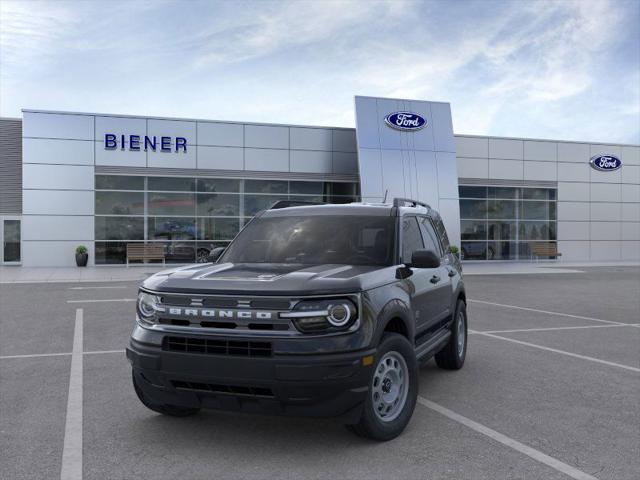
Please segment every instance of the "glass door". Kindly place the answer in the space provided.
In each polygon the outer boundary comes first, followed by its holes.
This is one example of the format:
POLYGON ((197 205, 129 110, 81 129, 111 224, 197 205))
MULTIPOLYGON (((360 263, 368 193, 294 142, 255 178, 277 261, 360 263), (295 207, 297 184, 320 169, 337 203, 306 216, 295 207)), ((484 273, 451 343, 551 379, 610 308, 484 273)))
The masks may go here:
POLYGON ((0 237, 2 240, 2 250, 0 258, 3 264, 17 264, 21 263, 21 221, 17 218, 5 218, 2 219, 0 227, 0 237))

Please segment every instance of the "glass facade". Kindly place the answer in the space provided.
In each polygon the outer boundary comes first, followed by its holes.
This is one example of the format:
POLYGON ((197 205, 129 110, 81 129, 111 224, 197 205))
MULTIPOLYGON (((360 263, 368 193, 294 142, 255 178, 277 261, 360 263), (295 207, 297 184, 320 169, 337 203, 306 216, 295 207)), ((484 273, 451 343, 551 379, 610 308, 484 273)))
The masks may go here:
POLYGON ((17 219, 2 219, 2 224, 0 224, 0 239, 2 239, 3 247, 2 252, 0 252, 0 260, 4 263, 9 264, 20 263, 21 259, 21 220, 17 219))
POLYGON ((536 243, 555 243, 557 239, 556 234, 556 189, 519 187, 469 186, 459 186, 461 229, 461 250, 464 260, 527 260, 532 258, 531 248, 536 243))
POLYGON ((95 182, 95 264, 126 264, 126 246, 130 243, 162 244, 165 248, 165 262, 170 263, 189 263, 205 260, 212 248, 225 246, 254 215, 279 200, 300 200, 316 202, 345 203, 359 200, 359 187, 357 183, 308 181, 263 180, 216 178, 165 177, 108 175, 97 175, 95 182))

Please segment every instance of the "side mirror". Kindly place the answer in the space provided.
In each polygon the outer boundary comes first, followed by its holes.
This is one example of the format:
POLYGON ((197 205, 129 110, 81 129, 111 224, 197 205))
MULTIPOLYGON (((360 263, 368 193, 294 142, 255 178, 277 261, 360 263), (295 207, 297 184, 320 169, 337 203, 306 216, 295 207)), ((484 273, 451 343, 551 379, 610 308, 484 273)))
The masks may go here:
POLYGON ((226 249, 225 247, 218 247, 213 249, 210 253, 208 257, 208 261, 212 263, 216 263, 219 258, 226 249))
POLYGON ((411 264, 406 266, 416 268, 438 268, 441 264, 441 259, 431 250, 420 249, 413 252, 411 264))

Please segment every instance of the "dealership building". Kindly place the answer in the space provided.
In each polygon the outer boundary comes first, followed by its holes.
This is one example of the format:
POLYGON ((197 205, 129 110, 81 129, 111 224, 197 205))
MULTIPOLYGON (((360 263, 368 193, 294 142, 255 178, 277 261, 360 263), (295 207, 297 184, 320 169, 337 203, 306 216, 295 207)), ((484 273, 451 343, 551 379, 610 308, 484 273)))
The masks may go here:
POLYGON ((77 245, 87 246, 90 265, 134 264, 141 245, 161 247, 158 262, 187 263, 204 260, 213 247, 226 245, 252 216, 279 200, 343 203, 355 201, 376 202, 401 197, 424 201, 441 212, 452 244, 459 246, 465 260, 504 260, 611 261, 640 260, 640 145, 630 145, 454 134, 449 103, 366 97, 355 97, 355 129, 30 110, 23 110, 22 119, 0 118, 0 262, 7 265, 40 266, 74 266, 77 245))

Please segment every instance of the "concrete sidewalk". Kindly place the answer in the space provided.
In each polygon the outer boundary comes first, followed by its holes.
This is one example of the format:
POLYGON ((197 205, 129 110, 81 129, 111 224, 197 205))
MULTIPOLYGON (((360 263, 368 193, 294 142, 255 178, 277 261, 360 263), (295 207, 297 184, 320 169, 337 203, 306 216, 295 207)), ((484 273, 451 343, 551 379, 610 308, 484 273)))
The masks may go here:
POLYGON ((15 283, 35 283, 68 282, 76 283, 81 282, 135 281, 144 279, 157 272, 171 267, 151 265, 141 265, 136 267, 110 266, 88 267, 31 267, 9 266, 0 266, 0 284, 15 283))
MULTIPOLYGON (((0 266, 0 284, 15 283, 88 282, 134 281, 141 280, 159 271, 177 266, 138 265, 129 267, 120 266, 76 267, 36 267, 0 266)), ((581 273, 581 267, 628 266, 640 267, 640 262, 592 262, 574 263, 544 262, 537 263, 525 262, 463 262, 464 275, 501 275, 524 274, 575 273, 581 273)))
POLYGON ((582 273, 581 268, 592 267, 608 267, 623 266, 640 267, 640 261, 630 262, 561 262, 551 261, 529 262, 490 261, 473 261, 469 262, 463 262, 464 275, 501 275, 524 274, 542 274, 565 273, 582 273))

